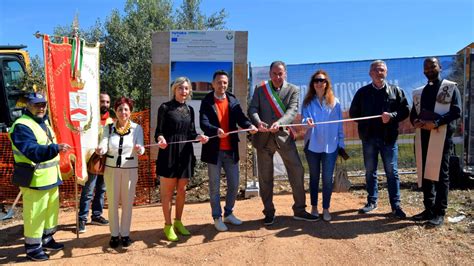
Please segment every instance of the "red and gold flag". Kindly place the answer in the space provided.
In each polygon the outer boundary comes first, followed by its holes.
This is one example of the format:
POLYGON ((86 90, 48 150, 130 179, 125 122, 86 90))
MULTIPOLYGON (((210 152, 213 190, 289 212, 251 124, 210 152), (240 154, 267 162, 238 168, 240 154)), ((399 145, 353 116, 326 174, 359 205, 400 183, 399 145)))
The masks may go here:
MULTIPOLYGON (((81 180, 87 177, 83 160, 81 140, 81 133, 82 129, 80 121, 71 121, 71 110, 70 101, 71 93, 79 92, 81 84, 80 79, 72 80, 71 73, 71 59, 72 47, 67 37, 64 37, 62 43, 53 43, 47 35, 44 35, 43 42, 45 69, 45 76, 47 84, 47 91, 49 107, 49 114, 52 127, 56 134, 58 143, 66 143, 74 147, 67 152, 60 154, 60 165, 62 177, 66 179, 70 177, 74 174, 77 179, 81 180)), ((78 110, 80 114, 84 110, 78 110)))

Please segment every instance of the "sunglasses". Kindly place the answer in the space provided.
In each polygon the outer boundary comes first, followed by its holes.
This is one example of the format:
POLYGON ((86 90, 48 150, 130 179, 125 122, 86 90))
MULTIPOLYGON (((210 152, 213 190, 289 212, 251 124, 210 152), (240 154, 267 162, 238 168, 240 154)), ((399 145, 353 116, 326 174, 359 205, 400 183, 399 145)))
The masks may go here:
POLYGON ((45 108, 47 104, 48 103, 35 103, 34 106, 38 108, 45 108))
POLYGON ((312 81, 315 83, 325 83, 326 81, 326 79, 318 78, 314 78, 312 81))

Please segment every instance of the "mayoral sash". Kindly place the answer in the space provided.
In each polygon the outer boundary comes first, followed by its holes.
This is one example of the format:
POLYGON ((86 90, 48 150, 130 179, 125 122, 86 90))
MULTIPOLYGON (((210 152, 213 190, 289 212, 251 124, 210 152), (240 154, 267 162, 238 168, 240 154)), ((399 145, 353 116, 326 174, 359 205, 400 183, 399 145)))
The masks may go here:
MULTIPOLYGON (((415 134, 415 151, 417 167, 418 182, 418 186, 421 187, 423 178, 434 181, 438 181, 440 172, 441 162, 447 130, 447 124, 440 126, 437 128, 430 131, 430 135, 424 170, 422 166, 422 152, 421 133, 421 129, 417 127, 415 134)), ((435 115, 441 116, 449 112, 454 90, 456 87, 456 83, 447 80, 443 80, 438 91, 434 111, 435 115)), ((420 107, 421 96, 424 86, 413 90, 413 103, 418 116, 423 112, 420 107)))
MULTIPOLYGON (((282 117, 286 111, 286 107, 285 107, 277 93, 272 87, 271 83, 268 81, 262 81, 261 85, 263 89, 264 93, 266 97, 277 117, 278 118, 282 117)), ((291 127, 287 127, 290 133, 290 135, 294 140, 295 138, 295 133, 291 127)))

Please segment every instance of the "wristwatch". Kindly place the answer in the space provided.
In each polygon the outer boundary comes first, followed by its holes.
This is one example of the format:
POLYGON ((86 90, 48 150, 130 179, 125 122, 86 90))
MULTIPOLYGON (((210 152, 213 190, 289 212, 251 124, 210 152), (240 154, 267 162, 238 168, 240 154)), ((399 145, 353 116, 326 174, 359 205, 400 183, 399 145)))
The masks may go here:
POLYGON ((438 119, 433 121, 435 129, 436 128, 440 127, 439 126, 440 121, 438 119))

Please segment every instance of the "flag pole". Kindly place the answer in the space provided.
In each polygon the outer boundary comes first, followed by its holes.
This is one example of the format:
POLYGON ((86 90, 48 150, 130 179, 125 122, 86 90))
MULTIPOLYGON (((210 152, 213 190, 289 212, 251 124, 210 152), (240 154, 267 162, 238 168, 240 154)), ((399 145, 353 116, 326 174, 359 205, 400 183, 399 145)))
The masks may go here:
MULTIPOLYGON (((79 202, 78 195, 78 186, 77 177, 74 172, 74 184, 75 204, 76 224, 76 239, 79 239, 79 219, 78 200, 79 202)), ((78 37, 79 24, 78 19, 78 13, 76 13, 73 23, 73 36, 74 38, 78 37)), ((74 171, 75 173, 75 168, 74 171)))

